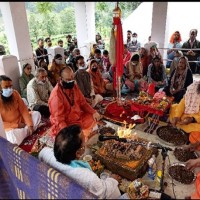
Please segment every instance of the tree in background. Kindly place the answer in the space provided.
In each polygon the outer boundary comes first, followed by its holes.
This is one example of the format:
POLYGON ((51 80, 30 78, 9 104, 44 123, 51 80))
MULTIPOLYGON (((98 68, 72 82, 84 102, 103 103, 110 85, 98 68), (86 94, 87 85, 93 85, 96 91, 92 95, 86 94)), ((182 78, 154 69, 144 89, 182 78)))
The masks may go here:
MULTIPOLYGON (((51 36, 53 43, 53 45, 56 44, 58 39, 62 39, 65 41, 66 34, 72 34, 74 37, 76 34, 75 16, 74 3, 72 2, 25 2, 29 27, 29 31, 32 44, 33 44, 34 48, 37 46, 37 39, 40 37, 44 37, 51 36)), ((107 47, 109 43, 110 33, 112 25, 112 12, 115 7, 116 2, 96 2, 95 9, 95 17, 96 33, 99 32, 105 40, 107 47)), ((126 18, 130 14, 136 9, 141 2, 119 2, 119 5, 122 11, 122 19, 126 18)), ((4 45, 7 52, 9 52, 7 38, 6 38, 3 24, 2 20, 1 11, 0 13, 0 43, 4 45)))
POLYGON ((72 7, 68 7, 63 10, 59 13, 59 17, 61 22, 60 25, 60 33, 63 34, 75 34, 76 32, 75 15, 75 11, 74 7, 70 6, 72 7))

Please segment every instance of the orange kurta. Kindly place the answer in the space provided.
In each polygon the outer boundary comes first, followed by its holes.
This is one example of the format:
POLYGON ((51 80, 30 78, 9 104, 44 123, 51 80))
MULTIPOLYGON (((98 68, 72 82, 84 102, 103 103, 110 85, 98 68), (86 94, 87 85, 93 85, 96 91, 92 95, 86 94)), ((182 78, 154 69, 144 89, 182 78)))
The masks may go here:
POLYGON ((100 73, 98 69, 96 72, 94 72, 90 69, 86 70, 88 71, 92 78, 93 83, 94 87, 94 90, 95 94, 102 94, 106 92, 106 83, 102 77, 101 73, 100 73))
POLYGON ((24 123, 28 126, 33 126, 33 123, 32 118, 29 112, 27 107, 21 97, 19 93, 15 90, 14 89, 13 94, 14 101, 13 103, 9 108, 4 106, 1 97, 0 100, 0 111, 2 118, 4 126, 4 129, 7 131, 12 129, 17 128, 20 123, 24 123))
MULTIPOLYGON (((51 115, 50 118, 52 126, 51 133, 55 137, 59 132, 63 128, 73 124, 80 124, 86 137, 87 137, 89 133, 93 126, 97 125, 96 124, 95 120, 93 119, 93 115, 96 111, 87 103, 82 93, 78 87, 77 84, 74 84, 74 88, 72 90, 74 93, 74 104, 75 105, 71 106, 62 90, 61 85, 60 87, 59 82, 52 91, 49 100, 49 107, 51 115)), ((67 89, 64 89, 66 95, 70 96, 70 94, 71 90, 67 89)))

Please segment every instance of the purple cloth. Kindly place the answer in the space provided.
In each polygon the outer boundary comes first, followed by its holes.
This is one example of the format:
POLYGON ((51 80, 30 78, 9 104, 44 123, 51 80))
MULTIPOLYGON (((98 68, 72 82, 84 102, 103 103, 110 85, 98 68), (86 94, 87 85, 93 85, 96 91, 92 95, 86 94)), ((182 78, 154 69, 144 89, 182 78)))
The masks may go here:
POLYGON ((54 199, 97 199, 94 195, 90 193, 83 188, 77 183, 73 181, 69 178, 40 161, 36 158, 24 151, 16 145, 12 144, 3 138, 0 137, 0 198, 1 199, 54 199))

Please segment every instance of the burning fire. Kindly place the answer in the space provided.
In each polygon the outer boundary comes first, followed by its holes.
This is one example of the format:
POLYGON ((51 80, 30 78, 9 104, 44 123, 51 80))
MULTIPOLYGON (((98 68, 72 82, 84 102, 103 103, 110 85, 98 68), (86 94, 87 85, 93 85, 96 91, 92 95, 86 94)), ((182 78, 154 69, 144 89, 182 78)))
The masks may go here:
MULTIPOLYGON (((129 124, 128 129, 127 126, 127 122, 126 121, 122 122, 124 123, 124 127, 118 127, 117 134, 119 137, 120 138, 127 138, 133 136, 131 134, 132 130, 135 126, 137 124, 129 124)), ((134 134, 136 134, 135 132, 134 134)))

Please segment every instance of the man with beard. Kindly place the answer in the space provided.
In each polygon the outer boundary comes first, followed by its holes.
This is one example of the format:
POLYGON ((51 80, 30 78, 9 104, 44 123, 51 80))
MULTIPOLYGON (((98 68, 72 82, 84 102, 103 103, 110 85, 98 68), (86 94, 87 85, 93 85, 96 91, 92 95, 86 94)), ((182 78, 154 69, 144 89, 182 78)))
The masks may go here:
POLYGON ((88 137, 93 128, 96 126, 96 121, 100 120, 100 115, 88 104, 82 93, 78 87, 78 85, 74 83, 74 74, 71 68, 67 66, 62 69, 60 75, 61 79, 56 85, 52 91, 48 102, 51 115, 50 118, 52 126, 51 133, 54 137, 58 134, 60 130, 67 126, 74 124, 80 124, 86 139, 86 141, 88 137))
POLYGON ((47 77, 47 71, 43 68, 39 68, 36 70, 36 74, 34 78, 30 81, 29 82, 27 86, 27 99, 29 103, 29 106, 31 110, 39 111, 43 117, 48 118, 50 115, 48 104, 48 100, 51 92, 53 88, 50 82, 47 77))
POLYGON ((12 88, 12 80, 8 77, 4 75, 0 75, 0 112, 2 119, 4 127, 6 133, 6 137, 8 141, 14 144, 20 145, 25 138, 33 133, 37 128, 41 120, 41 116, 40 113, 35 111, 30 114, 27 107, 18 92, 12 88))
POLYGON ((36 54, 38 63, 40 61, 38 60, 45 59, 47 66, 49 65, 49 61, 47 49, 44 48, 44 42, 43 38, 39 38, 37 42, 38 42, 38 48, 35 50, 36 54))

